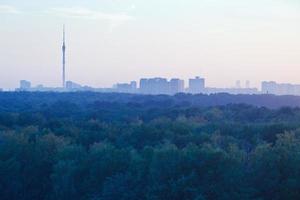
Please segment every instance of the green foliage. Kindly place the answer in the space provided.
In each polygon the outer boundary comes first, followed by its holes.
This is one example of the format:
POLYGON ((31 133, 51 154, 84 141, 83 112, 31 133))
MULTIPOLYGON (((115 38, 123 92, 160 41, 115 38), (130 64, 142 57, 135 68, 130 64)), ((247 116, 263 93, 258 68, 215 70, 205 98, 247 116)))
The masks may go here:
POLYGON ((271 199, 275 200, 300 199, 300 109, 288 107, 272 109, 241 104, 233 104, 209 107, 200 105, 197 99, 202 99, 203 104, 211 103, 207 96, 192 96, 178 95, 174 97, 162 96, 140 96, 86 93, 80 94, 63 94, 13 93, 0 96, 0 200, 61 200, 65 199, 92 200, 233 200, 271 199))

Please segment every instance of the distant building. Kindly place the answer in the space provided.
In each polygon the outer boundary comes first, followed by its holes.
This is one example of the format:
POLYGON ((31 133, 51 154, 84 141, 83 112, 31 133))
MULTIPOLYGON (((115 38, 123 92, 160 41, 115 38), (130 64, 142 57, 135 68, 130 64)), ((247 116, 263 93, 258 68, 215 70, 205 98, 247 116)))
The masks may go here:
POLYGON ((262 92, 268 94, 274 94, 278 93, 277 87, 277 83, 272 81, 270 82, 263 82, 262 85, 262 92))
POLYGON ((262 93, 269 94, 275 94, 277 89, 276 90, 277 86, 277 83, 272 81, 268 82, 267 81, 263 81, 262 84, 262 93))
POLYGON ((148 83, 148 79, 144 78, 143 78, 141 79, 140 80, 140 87, 139 92, 143 94, 145 94, 149 93, 149 90, 148 85, 149 87, 148 83))
POLYGON ((78 90, 82 89, 82 86, 79 84, 71 81, 67 81, 65 85, 66 85, 66 89, 68 90, 72 90, 70 91, 74 90, 78 90))
POLYGON ((246 89, 247 88, 250 88, 250 81, 248 79, 245 84, 246 89))
POLYGON ((189 92, 193 94, 195 94, 204 93, 205 91, 205 79, 203 78, 197 77, 194 79, 189 79, 189 92))
POLYGON ((238 88, 241 88, 241 81, 239 80, 236 81, 236 86, 234 87, 238 88))
POLYGON ((131 81, 130 84, 126 83, 119 83, 115 85, 115 88, 117 92, 124 93, 136 93, 137 91, 137 83, 135 81, 131 81))
POLYGON ((170 85, 167 79, 163 78, 154 78, 146 79, 144 78, 140 80, 140 93, 145 94, 170 94, 170 85))
POLYGON ((167 80, 168 79, 162 78, 152 78, 148 80, 148 82, 149 86, 148 86, 150 90, 150 94, 168 94, 169 92, 169 84, 167 80))
POLYGON ((136 92, 137 88, 137 82, 135 81, 131 81, 130 84, 132 89, 136 92))
POLYGON ((184 92, 184 80, 176 79, 171 79, 169 84, 170 94, 175 94, 184 92))
POLYGON ((259 94, 259 92, 257 88, 206 88, 205 91, 205 93, 210 94, 225 93, 237 95, 240 94, 259 94))
POLYGON ((39 89, 43 90, 45 88, 43 84, 40 84, 35 87, 38 89, 39 89))
POLYGON ((262 83, 262 93, 268 94, 283 95, 300 95, 300 85, 292 84, 285 83, 279 84, 273 81, 268 81, 270 82, 264 81, 262 83))
POLYGON ((27 91, 31 89, 31 82, 25 80, 21 80, 20 83, 20 88, 18 88, 22 91, 27 91))

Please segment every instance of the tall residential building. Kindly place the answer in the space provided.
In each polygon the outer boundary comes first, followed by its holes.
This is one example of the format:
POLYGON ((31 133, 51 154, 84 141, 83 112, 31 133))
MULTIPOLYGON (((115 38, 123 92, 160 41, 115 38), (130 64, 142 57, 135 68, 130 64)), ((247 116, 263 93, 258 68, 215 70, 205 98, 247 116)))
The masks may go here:
POLYGON ((268 81, 263 81, 262 84, 262 93, 269 94, 276 94, 277 92, 277 83, 273 81, 267 82, 268 81))
POLYGON ((162 78, 150 78, 152 79, 148 79, 148 82, 149 94, 168 94, 169 92, 169 84, 167 80, 168 79, 162 78))
POLYGON ((170 82, 170 94, 175 94, 184 92, 184 80, 176 79, 171 79, 170 82))
POLYGON ((262 93, 268 94, 283 95, 300 95, 300 85, 295 84, 283 83, 280 84, 273 81, 267 82, 268 81, 264 81, 263 83, 262 81, 262 93))
POLYGON ((238 88, 241 88, 241 81, 239 80, 236 81, 236 86, 234 87, 238 88))
POLYGON ((248 79, 245 84, 246 89, 247 88, 250 88, 250 81, 248 79))
POLYGON ((131 89, 135 91, 136 93, 137 87, 137 82, 135 81, 131 81, 130 83, 131 89))
POLYGON ((140 80, 140 91, 139 92, 143 94, 145 94, 149 93, 149 89, 148 85, 149 87, 148 83, 148 79, 144 78, 143 78, 141 79, 140 80))
POLYGON ((31 82, 25 80, 21 80, 20 83, 20 90, 24 91, 32 89, 31 88, 31 82))
POLYGON ((175 94, 179 92, 183 92, 184 90, 184 81, 182 80, 177 79, 173 79, 170 81, 164 78, 161 78, 157 77, 159 78, 155 78, 145 79, 146 78, 140 79, 140 87, 139 92, 143 94, 175 94))
POLYGON ((115 88, 116 92, 127 93, 136 93, 137 91, 137 85, 136 81, 132 81, 128 84, 129 83, 119 83, 115 85, 115 88))
POLYGON ((189 79, 189 92, 193 94, 195 94, 204 93, 205 91, 205 79, 203 78, 197 77, 194 79, 189 79))

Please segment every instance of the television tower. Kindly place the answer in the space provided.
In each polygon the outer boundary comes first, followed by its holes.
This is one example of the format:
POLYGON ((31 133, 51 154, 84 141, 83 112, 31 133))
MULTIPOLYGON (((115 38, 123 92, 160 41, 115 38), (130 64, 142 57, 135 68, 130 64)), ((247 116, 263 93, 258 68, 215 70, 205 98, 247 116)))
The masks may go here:
POLYGON ((66 53, 65 36, 65 24, 63 27, 63 38, 62 53, 63 53, 62 58, 63 69, 62 74, 62 87, 64 88, 66 87, 65 76, 65 69, 66 61, 66 57, 65 53, 66 53))

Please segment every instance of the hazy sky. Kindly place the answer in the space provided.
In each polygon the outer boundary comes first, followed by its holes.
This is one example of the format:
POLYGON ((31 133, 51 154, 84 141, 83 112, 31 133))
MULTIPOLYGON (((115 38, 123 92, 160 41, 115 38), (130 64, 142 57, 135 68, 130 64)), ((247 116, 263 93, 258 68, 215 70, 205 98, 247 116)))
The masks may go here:
POLYGON ((274 80, 280 82, 300 83, 300 0, 295 0, 62 0, 0 0, 0 67, 1 71, 0 88, 16 88, 20 79, 31 80, 34 85, 41 83, 48 86, 61 86, 61 53, 62 27, 65 22, 67 29, 67 79, 86 85, 98 87, 107 87, 117 82, 126 82, 144 77, 152 77, 157 76, 169 78, 176 77, 186 79, 198 75, 206 78, 208 86, 227 87, 233 86, 236 80, 246 81, 250 80, 253 86, 259 86, 261 80, 274 80))

